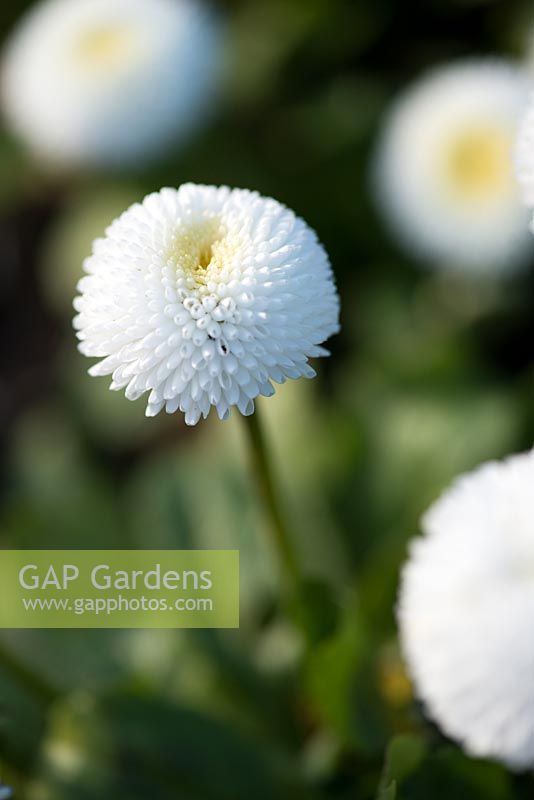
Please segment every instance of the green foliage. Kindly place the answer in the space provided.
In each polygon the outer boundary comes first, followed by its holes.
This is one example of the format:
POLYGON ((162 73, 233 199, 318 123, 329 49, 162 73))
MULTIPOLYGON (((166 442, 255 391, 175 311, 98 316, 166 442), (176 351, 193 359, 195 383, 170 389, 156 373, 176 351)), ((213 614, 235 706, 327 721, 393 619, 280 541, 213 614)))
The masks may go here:
MULTIPOLYGON (((3 479, 0 512, 1 547, 112 548, 236 547, 240 549, 242 622, 240 631, 77 631, 2 632, 0 636, 0 777, 15 786, 17 800, 438 800, 525 800, 532 797, 532 779, 465 756, 428 725, 414 701, 395 644, 394 610, 399 570, 422 513, 455 476, 482 461, 531 446, 534 438, 532 272, 501 285, 440 277, 399 250, 383 229, 369 193, 370 160, 379 123, 394 92, 425 68, 456 57, 485 52, 508 55, 523 51, 532 7, 523 0, 219 0, 227 24, 232 64, 225 96, 209 128, 164 161, 130 175, 44 176, 7 132, 0 132, 0 296, 5 350, 0 391, 3 479), (331 344, 333 356, 319 365, 319 380, 285 384, 262 406, 280 489, 305 582, 291 599, 282 587, 263 509, 249 481, 245 441, 237 419, 223 425, 214 420, 188 431, 178 416, 147 421, 142 404, 107 391, 107 380, 87 378, 88 363, 76 353, 70 320, 72 295, 91 242, 126 205, 154 189, 188 180, 252 187, 291 206, 316 229, 332 259, 343 302, 343 331, 331 344), (384 676, 384 653, 394 652, 384 676)), ((0 28, 4 33, 30 2, 13 0, 0 8, 0 28)))
POLYGON ((420 737, 411 735, 399 735, 392 741, 388 747, 377 800, 394 800, 398 797, 402 797, 401 788, 406 779, 417 770, 425 757, 426 747, 425 743, 420 737))
POLYGON ((198 712, 178 707, 143 693, 127 693, 114 695, 104 695, 99 702, 89 696, 77 696, 54 711, 51 727, 44 745, 42 771, 45 776, 50 797, 75 798, 81 786, 90 798, 142 798, 148 795, 164 799, 177 797, 244 800, 252 795, 264 800, 294 796, 282 769, 277 768, 271 744, 228 728, 215 719, 198 712))

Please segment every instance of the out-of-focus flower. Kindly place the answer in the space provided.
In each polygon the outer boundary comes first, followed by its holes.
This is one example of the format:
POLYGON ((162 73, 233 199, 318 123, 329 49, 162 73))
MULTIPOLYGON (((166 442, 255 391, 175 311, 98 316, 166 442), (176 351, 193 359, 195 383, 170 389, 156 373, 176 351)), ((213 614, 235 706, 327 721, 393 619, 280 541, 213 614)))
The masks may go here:
MULTIPOLYGON (((516 153, 516 163, 517 175, 521 188, 525 205, 530 209, 534 211, 534 94, 532 94, 526 108, 526 112, 519 128, 518 142, 516 153)), ((531 229, 534 233, 534 218, 531 222, 531 229)))
POLYGON ((2 91, 4 112, 11 127, 25 140, 37 155, 58 165, 120 166, 142 164, 184 138, 207 117, 221 71, 222 41, 219 21, 197 0, 43 0, 23 18, 7 43, 2 66, 2 91))
POLYGON ((528 94, 528 81, 519 67, 501 60, 473 60, 453 64, 434 71, 424 77, 397 100, 387 118, 377 152, 374 176, 378 202, 393 230, 409 250, 440 268, 465 269, 477 274, 506 272, 522 265, 528 256, 529 246, 525 213, 513 172, 513 150, 518 125, 528 94))
POLYGON ((474 472, 459 479, 428 512, 423 520, 424 538, 415 541, 402 577, 398 612, 402 645, 417 693, 425 704, 429 714, 447 734, 461 742, 471 755, 495 758, 514 768, 534 767, 534 451, 482 466, 474 472))
POLYGON ((328 257, 313 231, 289 209, 274 200, 246 190, 186 184, 177 190, 166 188, 130 208, 108 228, 105 239, 95 241, 93 255, 83 264, 88 275, 80 281, 74 307, 79 313, 75 320, 82 354, 104 358, 89 371, 92 375, 113 375, 112 390, 126 389, 126 397, 133 400, 150 391, 146 415, 153 416, 165 407, 169 414, 181 409, 188 424, 194 425, 215 406, 220 419, 226 419, 233 405, 245 416, 254 412, 254 397, 275 393, 271 381, 282 383, 288 378, 314 377, 308 358, 328 354, 319 345, 338 330, 339 302, 328 257))
POLYGON ((0 780, 0 800, 10 800, 13 796, 12 791, 9 787, 5 786, 0 780))

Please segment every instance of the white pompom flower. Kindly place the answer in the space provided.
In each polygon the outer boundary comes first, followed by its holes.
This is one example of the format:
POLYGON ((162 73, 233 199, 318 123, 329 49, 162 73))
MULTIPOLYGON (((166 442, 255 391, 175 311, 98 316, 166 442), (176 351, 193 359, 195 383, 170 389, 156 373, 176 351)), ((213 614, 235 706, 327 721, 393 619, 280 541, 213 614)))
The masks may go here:
POLYGON ((386 118, 376 155, 374 177, 377 201, 393 231, 408 250, 437 268, 467 271, 476 274, 502 274, 524 266, 531 248, 527 233, 527 219, 514 174, 513 155, 518 126, 528 95, 528 79, 519 67, 506 61, 484 59, 459 62, 433 70, 400 96, 386 118))
POLYGON ((134 400, 149 391, 147 415, 152 417, 165 407, 168 413, 183 411, 186 423, 194 426, 214 405, 221 420, 227 418, 233 405, 245 416, 254 412, 254 398, 274 394, 272 382, 283 383, 287 378, 312 377, 316 374, 308 362, 309 358, 328 354, 320 345, 338 330, 339 302, 328 257, 312 229, 286 207, 253 191, 185 184, 178 189, 165 188, 131 207, 108 228, 105 238, 95 241, 93 253, 83 265, 88 274, 80 281, 75 305, 78 315, 74 320, 82 354, 104 359, 90 369, 91 375, 113 375, 112 390, 126 389, 126 398, 134 400))
POLYGON ((423 700, 429 714, 448 735, 462 743, 470 755, 496 759, 515 769, 534 768, 534 457, 533 451, 498 462, 488 463, 458 480, 427 513, 423 521, 424 537, 413 542, 410 558, 402 574, 398 613, 402 645, 418 696, 423 700))
POLYGON ((187 137, 209 114, 221 73, 222 39, 220 21, 198 0, 42 0, 21 19, 8 41, 3 55, 1 88, 4 114, 8 123, 39 157, 56 165, 111 167, 135 166, 157 157, 169 147, 187 137))

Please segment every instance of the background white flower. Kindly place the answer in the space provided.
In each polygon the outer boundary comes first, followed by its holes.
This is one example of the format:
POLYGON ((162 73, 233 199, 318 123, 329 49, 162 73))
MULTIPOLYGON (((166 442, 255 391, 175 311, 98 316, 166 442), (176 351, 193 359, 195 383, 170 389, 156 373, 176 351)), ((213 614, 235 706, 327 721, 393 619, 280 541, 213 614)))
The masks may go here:
POLYGON ((409 250, 439 267, 471 270, 477 274, 503 272, 523 264, 531 248, 526 233, 527 221, 513 172, 513 151, 518 125, 528 94, 528 80, 518 66, 501 60, 471 60, 450 65, 431 72, 400 96, 393 106, 386 120, 376 156, 374 175, 377 200, 393 230, 409 250))
MULTIPOLYGON (((532 93, 525 109, 525 113, 520 126, 516 154, 516 160, 517 176, 520 184, 525 205, 530 209, 534 209, 534 93, 532 93)), ((534 233, 534 219, 531 222, 531 229, 534 233)))
POLYGON ((418 695, 423 700, 430 715, 448 735, 460 741, 471 755, 497 758, 515 769, 534 766, 534 451, 483 465, 471 474, 461 477, 426 514, 423 521, 425 537, 414 542, 409 561, 403 572, 398 611, 402 644, 418 695))
POLYGON ((222 40, 219 22, 199 0, 43 0, 24 16, 7 43, 2 66, 3 109, 8 122, 39 156, 59 164, 115 166, 138 164, 160 155, 162 150, 190 134, 208 116, 221 72, 222 40))
POLYGON ((274 394, 271 381, 282 383, 288 378, 314 377, 308 358, 327 354, 319 345, 338 330, 339 304, 328 257, 311 229, 291 211, 274 200, 249 191, 185 184, 177 190, 168 188, 147 197, 142 204, 135 204, 109 227, 104 238, 95 242, 93 254, 83 265, 88 275, 80 281, 75 307, 79 313, 75 320, 82 354, 105 359, 89 370, 92 375, 113 375, 112 389, 126 388, 126 396, 133 400, 149 390, 147 416, 156 415, 164 406, 169 413, 181 409, 188 424, 194 424, 214 406, 222 420, 234 405, 246 416, 254 411, 254 397, 274 394))

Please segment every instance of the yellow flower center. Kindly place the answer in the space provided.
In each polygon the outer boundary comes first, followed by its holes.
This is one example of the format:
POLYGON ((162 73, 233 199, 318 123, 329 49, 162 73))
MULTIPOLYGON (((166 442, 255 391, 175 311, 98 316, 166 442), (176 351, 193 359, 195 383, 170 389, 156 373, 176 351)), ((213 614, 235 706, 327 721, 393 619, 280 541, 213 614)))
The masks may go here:
POLYGON ((75 51, 78 61, 85 66, 92 68, 108 68, 118 62, 131 52, 135 37, 132 30, 119 25, 113 26, 109 25, 86 31, 79 39, 76 44, 75 51))
POLYGON ((174 234, 168 257, 184 274, 191 286, 197 288, 206 284, 209 278, 216 279, 228 261, 228 253, 229 242, 218 218, 210 218, 183 227, 174 234))
POLYGON ((444 177, 449 188, 458 198, 466 200, 479 200, 509 191, 514 188, 511 164, 511 134, 505 128, 482 126, 465 130, 448 142, 444 150, 444 177))

